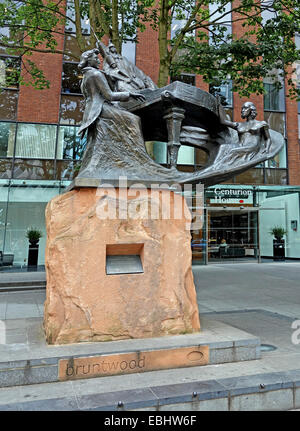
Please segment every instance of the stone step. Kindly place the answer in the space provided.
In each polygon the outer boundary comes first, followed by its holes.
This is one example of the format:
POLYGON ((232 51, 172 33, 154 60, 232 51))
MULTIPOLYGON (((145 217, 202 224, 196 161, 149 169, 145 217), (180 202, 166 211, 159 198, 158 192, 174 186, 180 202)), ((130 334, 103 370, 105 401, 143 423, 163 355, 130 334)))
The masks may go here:
POLYGON ((7 282, 1 283, 0 281, 0 292, 14 292, 21 291, 40 290, 45 290, 46 288, 46 283, 45 281, 41 281, 21 282, 11 281, 13 282, 7 282))
POLYGON ((90 342, 65 345, 47 345, 44 336, 42 318, 22 319, 22 329, 17 320, 5 320, 0 335, 2 339, 0 346, 0 387, 6 387, 65 381, 89 378, 106 377, 112 375, 123 375, 137 373, 144 373, 164 369, 193 367, 234 362, 255 360, 261 357, 259 338, 218 321, 203 317, 202 322, 202 329, 200 333, 187 334, 155 338, 132 339, 104 342, 90 342))
MULTIPOLYGON (((154 385, 145 382, 145 386, 134 387, 135 381, 130 389, 110 391, 111 380, 103 379, 90 380, 83 386, 78 382, 66 382, 34 385, 0 389, 0 411, 18 410, 19 411, 112 411, 116 412, 129 411, 188 411, 192 412, 209 410, 210 411, 249 411, 266 410, 281 411, 300 409, 300 369, 291 371, 281 372, 270 372, 244 376, 201 380, 185 383, 154 385)), ((155 416, 151 416, 153 423, 150 425, 155 425, 155 416)), ((119 376, 119 386, 123 386, 119 376)))

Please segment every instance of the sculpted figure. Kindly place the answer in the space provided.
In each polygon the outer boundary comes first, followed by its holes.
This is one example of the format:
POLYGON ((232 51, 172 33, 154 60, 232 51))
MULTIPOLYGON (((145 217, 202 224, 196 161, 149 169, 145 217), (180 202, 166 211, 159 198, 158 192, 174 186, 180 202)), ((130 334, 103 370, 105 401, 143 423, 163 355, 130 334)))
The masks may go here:
POLYGON ((231 154, 241 155, 245 155, 247 159, 252 159, 260 150, 262 154, 264 153, 268 153, 271 145, 271 139, 268 124, 264 121, 257 121, 256 119, 257 113, 255 105, 251 102, 245 102, 242 107, 241 112, 241 117, 247 121, 243 122, 233 122, 227 119, 225 112, 220 103, 219 108, 220 123, 232 128, 238 132, 239 142, 240 147, 231 149, 231 154))
MULTIPOLYGON (((100 156, 95 156, 105 139, 109 139, 109 137, 105 131, 114 121, 120 137, 115 136, 115 140, 130 139, 130 134, 132 134, 134 140, 138 135, 142 140, 142 137, 139 117, 123 109, 118 108, 111 102, 118 101, 127 101, 131 97, 144 101, 144 96, 135 92, 112 92, 109 86, 104 73, 99 70, 100 61, 98 55, 100 50, 96 49, 92 49, 83 53, 78 67, 82 71, 83 77, 81 89, 85 99, 85 109, 82 124, 78 132, 82 138, 87 131, 87 148, 84 155, 81 168, 79 175, 85 174, 88 177, 94 176, 94 170, 100 156), (124 136, 120 136, 123 132, 124 136)), ((110 145, 113 145, 113 140, 110 138, 110 145)))
POLYGON ((242 108, 242 117, 246 122, 233 122, 227 119, 224 110, 214 96, 195 87, 179 82, 175 82, 155 91, 143 91, 143 95, 135 89, 140 86, 137 80, 132 83, 134 77, 131 73, 133 65, 118 54, 112 44, 107 47, 100 44, 105 65, 104 70, 99 70, 100 61, 98 57, 100 50, 96 48, 83 53, 79 65, 83 78, 81 87, 85 100, 85 109, 79 133, 82 137, 87 133, 87 144, 79 173, 75 180, 75 187, 88 184, 116 184, 122 176, 132 183, 141 182, 147 186, 151 184, 197 183, 200 181, 207 185, 217 184, 276 155, 284 145, 284 136, 270 129, 265 121, 256 121, 256 109, 254 103, 246 102, 242 108), (176 168, 177 153, 181 144, 201 149, 207 154, 204 165, 192 172, 183 172, 176 168), (166 141, 169 148, 175 150, 169 152, 173 162, 169 168, 154 161, 146 151, 145 141, 166 141))
POLYGON ((103 69, 107 76, 111 87, 116 91, 124 91, 148 89, 155 89, 157 88, 153 81, 125 57, 119 54, 118 53, 113 43, 110 41, 107 47, 101 41, 97 40, 97 46, 104 60, 103 69))
POLYGON ((140 117, 119 106, 115 102, 125 102, 132 98, 143 102, 146 98, 141 94, 134 91, 112 91, 107 81, 105 72, 99 70, 100 60, 98 56, 99 50, 95 48, 83 53, 79 65, 83 77, 81 88, 85 101, 85 109, 81 126, 78 133, 83 137, 87 132, 87 144, 82 161, 81 167, 77 178, 94 179, 104 179, 109 182, 116 180, 120 177, 127 177, 130 181, 142 178, 151 183, 154 178, 159 178, 161 182, 173 180, 174 172, 154 162, 146 151, 142 130, 140 117))

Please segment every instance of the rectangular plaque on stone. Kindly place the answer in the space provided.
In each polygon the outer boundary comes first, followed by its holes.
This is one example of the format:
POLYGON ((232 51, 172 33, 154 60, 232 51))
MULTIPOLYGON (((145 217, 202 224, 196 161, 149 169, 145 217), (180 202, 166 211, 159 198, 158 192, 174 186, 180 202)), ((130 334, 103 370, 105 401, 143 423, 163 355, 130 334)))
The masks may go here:
POLYGON ((141 351, 125 353, 65 359, 59 360, 59 380, 67 380, 108 376, 113 375, 133 373, 185 367, 207 365, 209 362, 209 345, 201 346, 193 346, 178 348, 147 351, 141 351))
POLYGON ((141 259, 139 255, 118 255, 114 256, 106 256, 106 275, 121 274, 126 274, 143 273, 143 269, 141 259))
POLYGON ((144 272, 143 267, 143 259, 144 243, 133 243, 129 244, 108 244, 106 247, 106 275, 127 274, 135 274, 144 272))

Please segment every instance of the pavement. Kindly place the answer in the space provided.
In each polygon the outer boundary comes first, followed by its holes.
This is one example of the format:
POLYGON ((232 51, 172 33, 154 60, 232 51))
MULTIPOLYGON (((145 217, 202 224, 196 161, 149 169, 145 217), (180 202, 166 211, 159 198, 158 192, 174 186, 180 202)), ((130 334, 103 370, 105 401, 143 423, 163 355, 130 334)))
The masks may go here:
MULTIPOLYGON (((260 338, 262 345, 261 359, 197 367, 166 370, 72 381, 8 387, 0 389, 0 410, 7 409, 7 405, 23 407, 25 402, 34 401, 33 409, 48 409, 52 410, 84 408, 86 402, 95 403, 95 396, 102 397, 107 401, 108 393, 115 400, 135 394, 135 404, 131 404, 131 410, 157 410, 151 403, 137 404, 136 399, 147 389, 156 395, 172 384, 172 391, 187 385, 189 389, 200 384, 202 388, 210 382, 223 388, 216 399, 199 400, 199 410, 292 410, 300 407, 300 330, 300 289, 300 262, 287 261, 283 262, 224 264, 193 267, 200 316, 230 325, 260 338), (243 395, 238 385, 257 386, 259 381, 261 389, 269 385, 272 390, 267 401, 262 399, 260 394, 252 393, 252 402, 249 394, 243 395), (235 390, 236 399, 224 395, 228 387, 235 390), (68 405, 63 404, 68 396, 68 405), (293 376, 293 380, 288 380, 287 376, 293 376), (274 397, 277 392, 279 398, 274 397)), ((26 319, 41 319, 43 315, 43 303, 45 299, 45 290, 42 284, 34 290, 29 289, 20 291, 13 289, 13 285, 32 279, 33 286, 37 281, 44 282, 45 273, 0 273, 0 286, 9 283, 10 289, 0 292, 0 321, 22 326, 26 319)), ((168 409, 190 410, 192 405, 186 398, 181 398, 181 403, 168 404, 168 409)), ((14 338, 13 342, 16 349, 19 343, 27 343, 20 330, 20 340, 14 338)), ((7 343, 12 342, 8 337, 7 343)), ((30 338, 28 331, 26 336, 30 338)))

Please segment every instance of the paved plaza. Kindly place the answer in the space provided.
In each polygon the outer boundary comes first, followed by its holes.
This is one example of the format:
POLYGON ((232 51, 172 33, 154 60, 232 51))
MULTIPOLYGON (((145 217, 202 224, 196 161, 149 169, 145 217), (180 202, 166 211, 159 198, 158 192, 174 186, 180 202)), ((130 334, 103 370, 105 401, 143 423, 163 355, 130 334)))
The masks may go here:
MULTIPOLYGON (((52 410, 85 408, 87 397, 97 394, 98 398, 113 393, 136 394, 137 398, 142 391, 155 387, 162 390, 168 385, 199 384, 213 381, 224 388, 228 381, 232 385, 235 378, 235 386, 252 384, 257 381, 262 381, 265 375, 266 382, 271 378, 274 385, 274 376, 287 376, 296 373, 300 382, 300 336, 295 333, 300 315, 300 262, 274 262, 255 264, 221 264, 193 267, 194 278, 197 289, 200 317, 205 322, 208 318, 239 329, 260 338, 262 345, 261 359, 188 368, 175 369, 72 381, 0 388, 0 410, 10 402, 12 407, 31 400, 42 404, 35 404, 35 409, 44 408, 52 410)), ((17 350, 28 343, 29 346, 36 334, 31 331, 32 323, 43 318, 43 303, 45 299, 45 290, 41 287, 34 290, 8 290, 0 292, 0 321, 12 330, 7 333, 5 342, 17 350)), ((291 402, 300 401, 300 391, 293 392, 293 400, 288 400, 291 395, 281 382, 281 398, 272 400, 272 409, 287 410, 292 408, 291 402)), ((227 400, 225 396, 215 400, 202 401, 202 409, 228 410, 227 400)), ((20 282, 20 275, 5 275, 7 284, 11 286, 20 282)), ((234 409, 255 408, 253 403, 246 407, 240 399, 239 404, 230 406, 234 409)), ((44 273, 35 273, 33 283, 38 281, 42 283, 45 279, 44 273)), ((4 278, 0 272, 0 284, 4 284, 4 278)), ((259 404, 256 409, 264 409, 263 405, 259 404)), ((26 273, 26 279, 31 278, 26 273)))

